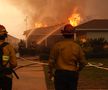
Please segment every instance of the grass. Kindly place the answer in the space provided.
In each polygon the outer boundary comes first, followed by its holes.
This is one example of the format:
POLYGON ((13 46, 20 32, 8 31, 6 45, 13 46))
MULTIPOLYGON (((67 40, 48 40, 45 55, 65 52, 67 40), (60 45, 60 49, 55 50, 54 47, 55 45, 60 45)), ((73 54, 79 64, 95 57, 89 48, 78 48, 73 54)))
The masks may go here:
POLYGON ((102 78, 108 78, 108 71, 105 70, 92 67, 86 67, 85 69, 80 72, 80 74, 85 75, 85 77, 89 77, 89 79, 94 80, 92 81, 99 80, 102 78))
MULTIPOLYGON (((92 79, 96 79, 97 76, 102 77, 104 76, 105 77, 103 78, 108 77, 108 71, 106 70, 104 70, 99 68, 91 67, 87 67, 80 73, 82 74, 86 74, 84 75, 94 78, 92 79)), ((108 67, 108 59, 102 58, 95 58, 87 60, 89 61, 89 62, 97 64, 98 63, 102 63, 104 65, 101 67, 108 67)))
MULTIPOLYGON (((107 86, 108 76, 108 71, 106 70, 101 69, 93 67, 85 67, 80 73, 79 87, 78 85, 79 89, 81 89, 81 88, 85 90, 86 89, 96 89, 96 90, 100 89, 104 89, 108 90, 108 84, 107 86)), ((91 59, 87 60, 90 62, 97 63, 103 63, 103 67, 108 67, 108 59, 102 58, 93 58, 95 59, 91 59)))
MULTIPOLYGON (((108 90, 108 83, 107 85, 108 77, 108 71, 106 70, 101 69, 93 67, 85 67, 80 73, 78 86, 78 90, 95 90, 104 89, 108 90)), ((108 59, 102 58, 93 58, 95 59, 91 59, 87 60, 90 62, 97 63, 103 63, 104 68, 105 67, 108 67, 108 59)), ((54 90, 53 82, 48 79, 48 75, 47 70, 48 72, 48 67, 46 66, 44 67, 45 71, 46 81, 48 90, 54 90)))

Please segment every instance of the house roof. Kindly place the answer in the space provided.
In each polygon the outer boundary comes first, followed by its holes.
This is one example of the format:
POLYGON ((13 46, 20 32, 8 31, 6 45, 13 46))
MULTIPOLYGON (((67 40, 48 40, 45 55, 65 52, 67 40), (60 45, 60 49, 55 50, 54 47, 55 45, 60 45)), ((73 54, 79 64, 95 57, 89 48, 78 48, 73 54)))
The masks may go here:
POLYGON ((16 39, 14 40, 19 40, 19 39, 9 34, 8 33, 8 37, 11 38, 16 39))
POLYGON ((26 39, 30 39, 34 37, 31 36, 34 36, 36 40, 34 40, 38 42, 36 43, 41 43, 43 41, 48 37, 54 33, 58 30, 60 29, 58 28, 62 28, 60 27, 64 26, 64 24, 58 24, 56 25, 47 27, 43 27, 32 30, 29 34, 28 38, 26 39))
POLYGON ((95 30, 100 31, 100 30, 104 31, 108 31, 108 19, 96 19, 89 21, 80 25, 76 27, 76 30, 80 30, 78 31, 82 30, 80 31, 87 30, 93 30, 94 31, 95 30))
POLYGON ((26 36, 30 33, 31 29, 29 30, 24 31, 23 35, 27 35, 26 36))

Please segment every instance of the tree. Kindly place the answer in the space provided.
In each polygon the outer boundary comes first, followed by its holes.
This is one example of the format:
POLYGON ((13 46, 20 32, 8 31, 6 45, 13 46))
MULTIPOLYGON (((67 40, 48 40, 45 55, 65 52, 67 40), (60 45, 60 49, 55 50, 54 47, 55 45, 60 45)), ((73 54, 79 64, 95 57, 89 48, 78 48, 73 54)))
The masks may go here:
POLYGON ((24 40, 20 40, 19 44, 18 45, 18 50, 21 56, 24 54, 24 50, 26 47, 25 41, 24 40))

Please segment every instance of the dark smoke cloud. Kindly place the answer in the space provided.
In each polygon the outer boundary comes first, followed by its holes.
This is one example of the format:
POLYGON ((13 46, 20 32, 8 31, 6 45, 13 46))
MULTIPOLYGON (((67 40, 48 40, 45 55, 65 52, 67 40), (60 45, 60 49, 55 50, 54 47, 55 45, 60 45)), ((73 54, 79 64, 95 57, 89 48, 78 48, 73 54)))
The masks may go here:
POLYGON ((52 25, 64 22, 68 19, 67 18, 72 14, 72 10, 73 12, 76 7, 77 7, 78 12, 80 12, 83 17, 85 4, 84 2, 87 0, 6 0, 10 3, 14 5, 21 10, 22 10, 22 12, 26 15, 24 16, 28 16, 28 18, 32 21, 29 23, 34 24, 36 22, 40 22, 44 23, 48 25, 52 25))

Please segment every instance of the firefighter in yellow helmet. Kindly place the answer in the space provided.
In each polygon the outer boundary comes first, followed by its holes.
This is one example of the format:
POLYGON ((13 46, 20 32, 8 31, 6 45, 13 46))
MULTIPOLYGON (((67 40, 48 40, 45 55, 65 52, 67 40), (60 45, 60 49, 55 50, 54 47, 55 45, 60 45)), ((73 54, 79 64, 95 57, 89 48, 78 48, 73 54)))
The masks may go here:
POLYGON ((80 46, 73 40, 74 38, 75 28, 69 24, 68 24, 66 25, 65 25, 63 30, 61 30, 61 32, 64 38, 64 40, 59 42, 54 45, 50 53, 49 62, 49 76, 51 79, 54 74, 54 80, 55 90, 77 90, 77 85, 79 73, 79 71, 81 71, 83 67, 87 64, 87 60, 86 62, 84 54, 80 46))
POLYGON ((0 90, 12 90, 12 73, 11 69, 15 68, 17 65, 16 57, 14 49, 12 45, 6 42, 5 43, 5 38, 7 38, 7 33, 6 28, 2 25, 0 25, 0 90))

